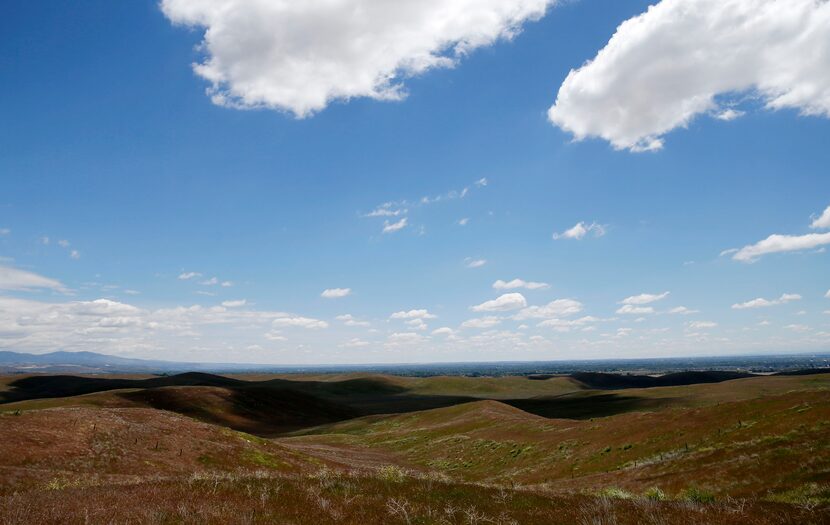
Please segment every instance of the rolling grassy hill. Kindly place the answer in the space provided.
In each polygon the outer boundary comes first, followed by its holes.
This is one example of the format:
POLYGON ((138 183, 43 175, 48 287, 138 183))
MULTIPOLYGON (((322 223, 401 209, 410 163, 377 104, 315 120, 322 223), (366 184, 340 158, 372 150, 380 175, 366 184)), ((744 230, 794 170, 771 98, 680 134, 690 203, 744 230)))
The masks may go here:
POLYGON ((305 436, 284 442, 324 442, 344 448, 368 447, 393 451, 411 462, 463 480, 597 490, 613 485, 639 493, 654 485, 669 493, 678 493, 693 485, 719 495, 757 495, 766 491, 783 493, 814 482, 829 483, 830 475, 830 397, 827 392, 804 391, 751 400, 717 404, 701 408, 671 409, 647 413, 635 412, 591 420, 545 419, 496 401, 483 401, 398 416, 374 416, 305 431, 305 436))

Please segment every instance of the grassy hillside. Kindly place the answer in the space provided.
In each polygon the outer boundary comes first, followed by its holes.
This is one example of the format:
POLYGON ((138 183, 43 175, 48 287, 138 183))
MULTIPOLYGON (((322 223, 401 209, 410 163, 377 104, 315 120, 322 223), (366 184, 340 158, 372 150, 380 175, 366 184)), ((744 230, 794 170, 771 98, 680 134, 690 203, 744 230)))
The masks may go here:
POLYGON ((226 472, 265 468, 282 472, 295 472, 319 467, 323 462, 276 443, 165 411, 139 408, 128 409, 96 408, 85 407, 3 412, 0 416, 0 493, 10 493, 23 490, 62 487, 79 487, 136 482, 148 478, 191 474, 195 472, 226 472))

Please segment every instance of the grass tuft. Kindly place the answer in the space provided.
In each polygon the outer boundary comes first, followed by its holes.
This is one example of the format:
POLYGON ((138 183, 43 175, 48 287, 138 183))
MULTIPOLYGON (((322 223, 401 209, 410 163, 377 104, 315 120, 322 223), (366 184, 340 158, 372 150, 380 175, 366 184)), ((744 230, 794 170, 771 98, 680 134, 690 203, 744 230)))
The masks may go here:
POLYGON ((669 499, 667 495, 660 488, 656 487, 651 487, 644 492, 643 495, 647 500, 656 501, 664 501, 669 499))
POLYGON ((684 490, 681 495, 684 500, 694 503, 712 503, 716 500, 714 494, 698 487, 693 486, 684 490))

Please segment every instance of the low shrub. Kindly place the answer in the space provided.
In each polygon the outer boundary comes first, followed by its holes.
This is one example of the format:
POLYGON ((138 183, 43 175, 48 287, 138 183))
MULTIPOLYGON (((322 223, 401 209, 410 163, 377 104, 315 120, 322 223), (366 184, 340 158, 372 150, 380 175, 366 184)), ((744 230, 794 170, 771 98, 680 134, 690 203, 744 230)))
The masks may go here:
POLYGON ((407 472, 403 469, 394 465, 387 465, 382 467, 378 471, 378 478, 384 481, 394 483, 402 483, 407 476, 407 472))

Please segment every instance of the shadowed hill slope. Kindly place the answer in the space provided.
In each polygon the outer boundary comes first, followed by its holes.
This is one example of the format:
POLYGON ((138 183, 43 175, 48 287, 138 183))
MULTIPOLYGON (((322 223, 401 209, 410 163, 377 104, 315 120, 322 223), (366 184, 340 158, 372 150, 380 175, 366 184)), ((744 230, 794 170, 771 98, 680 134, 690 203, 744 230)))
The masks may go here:
POLYGON ((156 388, 174 386, 200 386, 231 387, 245 385, 245 381, 211 374, 191 372, 169 376, 162 376, 145 379, 134 379, 99 377, 92 377, 65 375, 34 375, 18 379, 9 383, 10 389, 0 393, 0 401, 5 403, 30 399, 74 396, 120 389, 145 388, 156 388))
POLYGON ((398 414, 457 405, 483 399, 495 399, 526 412, 549 418, 588 419, 638 411, 652 411, 671 406, 689 406, 741 399, 759 394, 828 383, 830 374, 757 376, 730 372, 688 372, 655 377, 630 375, 589 373, 532 380, 526 377, 477 378, 444 376, 417 378, 376 375, 345 375, 280 377, 259 376, 254 380, 200 373, 191 373, 145 378, 36 375, 6 380, 6 390, 0 391, 0 401, 10 408, 32 409, 53 406, 147 406, 185 414, 207 421, 266 436, 372 414, 398 414))
POLYGON ((205 421, 262 436, 273 435, 310 426, 349 419, 362 415, 356 410, 303 393, 290 390, 276 390, 260 387, 237 389, 195 386, 191 387, 165 387, 122 392, 117 395, 137 404, 187 415, 205 421))
POLYGON ((756 374, 728 371, 690 371, 673 373, 656 376, 627 374, 618 374, 591 372, 580 372, 571 374, 571 377, 589 388, 600 389, 614 389, 643 388, 686 385, 708 383, 715 383, 737 379, 752 377, 757 377, 756 374))

